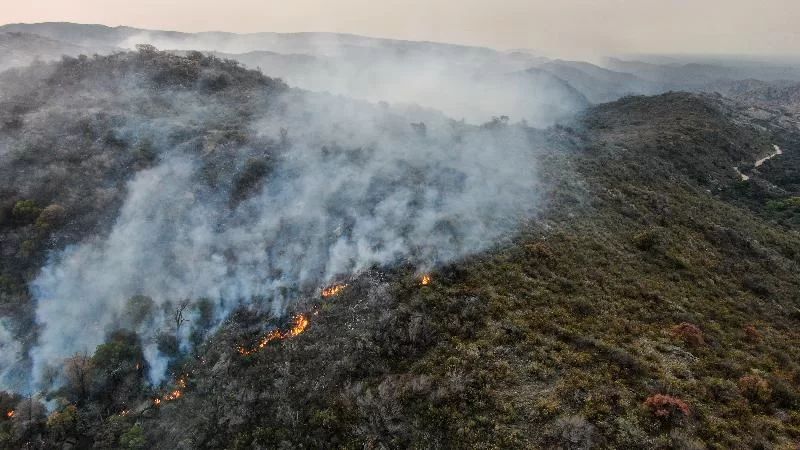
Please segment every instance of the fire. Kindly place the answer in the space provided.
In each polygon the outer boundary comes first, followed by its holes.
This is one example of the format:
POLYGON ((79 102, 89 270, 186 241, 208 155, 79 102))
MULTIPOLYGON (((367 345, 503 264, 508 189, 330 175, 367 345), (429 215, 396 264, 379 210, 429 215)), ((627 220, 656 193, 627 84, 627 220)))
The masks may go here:
POLYGON ((14 418, 16 415, 16 411, 14 410, 9 410, 6 415, 9 419, 12 418, 14 418))
POLYGON ((426 273, 421 276, 421 280, 420 283, 422 286, 426 286, 430 284, 432 280, 432 279, 431 275, 426 273))
POLYGON ((271 341, 281 340, 296 336, 304 332, 310 324, 309 320, 302 314, 295 317, 294 324, 290 330, 284 331, 277 329, 270 332, 260 340, 257 346, 250 348, 239 346, 237 348, 238 353, 244 356, 248 356, 266 347, 271 341))
POLYGON ((127 409, 120 412, 119 415, 125 417, 123 416, 128 416, 130 414, 130 410, 127 409))
POLYGON ((177 389, 167 394, 163 397, 163 400, 168 401, 172 401, 177 399, 181 397, 183 392, 179 389, 177 389))
POLYGON ((324 298, 335 296, 341 293, 348 285, 346 284, 337 284, 324 289, 323 289, 321 294, 324 298))
POLYGON ((293 337, 303 333, 308 326, 309 325, 309 321, 306 317, 302 315, 298 315, 295 320, 295 323, 293 327, 289 332, 289 337, 293 337))
POLYGON ((162 396, 163 397, 153 399, 153 403, 156 407, 160 405, 164 402, 177 400, 183 396, 183 390, 187 387, 185 376, 179 379, 177 383, 179 387, 176 389, 162 396))

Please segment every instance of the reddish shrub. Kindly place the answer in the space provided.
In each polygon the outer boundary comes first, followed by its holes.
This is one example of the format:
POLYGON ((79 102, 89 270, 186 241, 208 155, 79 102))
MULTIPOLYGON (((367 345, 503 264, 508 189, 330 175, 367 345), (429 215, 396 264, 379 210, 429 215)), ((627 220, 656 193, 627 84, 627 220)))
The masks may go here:
POLYGON ((683 322, 672 327, 672 335, 683 340, 685 344, 691 347, 697 347, 705 345, 702 331, 695 325, 687 322, 683 322))
POLYGON ((768 382, 760 376, 756 374, 742 376, 737 383, 741 394, 750 400, 763 403, 767 403, 771 399, 772 391, 768 382))
POLYGON ((656 394, 647 398, 644 402, 644 406, 650 410, 656 418, 666 421, 673 421, 684 417, 688 417, 692 414, 688 404, 678 398, 662 394, 656 394))
POLYGON ((749 324, 743 328, 746 336, 746 340, 751 343, 757 343, 761 341, 762 337, 758 330, 757 330, 753 324, 749 324))

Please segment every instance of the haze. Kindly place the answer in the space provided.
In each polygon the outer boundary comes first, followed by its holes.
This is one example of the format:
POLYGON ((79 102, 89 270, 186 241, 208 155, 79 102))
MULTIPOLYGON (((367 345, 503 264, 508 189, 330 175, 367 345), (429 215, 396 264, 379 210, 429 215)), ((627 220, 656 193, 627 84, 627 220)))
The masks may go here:
POLYGON ((478 1, 474 0, 387 0, 380 2, 368 0, 295 0, 291 2, 270 0, 231 0, 224 2, 209 0, 142 0, 135 2, 110 2, 106 0, 39 0, 7 4, 0 12, 0 23, 67 21, 182 31, 281 32, 314 31, 338 32, 414 40, 427 40, 486 46, 503 49, 524 48, 548 55, 582 57, 626 53, 656 53, 797 55, 800 33, 795 25, 800 22, 800 3, 795 0, 772 0, 765 2, 738 0, 708 0, 700 2, 689 0, 604 0, 574 0, 561 2, 521 0, 478 1))

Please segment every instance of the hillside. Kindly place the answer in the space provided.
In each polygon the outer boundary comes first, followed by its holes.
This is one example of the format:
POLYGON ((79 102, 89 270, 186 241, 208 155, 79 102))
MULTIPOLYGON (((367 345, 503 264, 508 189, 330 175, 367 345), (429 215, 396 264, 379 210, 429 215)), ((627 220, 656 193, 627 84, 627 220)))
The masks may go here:
POLYGON ((659 84, 646 81, 628 73, 611 71, 589 63, 578 61, 569 61, 555 60, 538 66, 539 69, 549 72, 567 82, 586 95, 589 100, 594 103, 602 103, 615 100, 627 95, 656 93, 664 89, 659 84))
MULTIPOLYGON (((135 44, 147 43, 163 49, 216 51, 236 54, 260 51, 270 51, 285 54, 310 54, 320 56, 336 56, 373 54, 384 57, 413 56, 489 59, 496 58, 503 53, 486 48, 431 42, 422 42, 377 38, 347 34, 302 32, 298 33, 237 33, 215 32, 187 33, 158 30, 148 30, 122 26, 118 27, 62 22, 31 24, 9 24, 0 26, 0 32, 24 32, 91 48, 99 46, 113 46, 121 48, 132 49, 135 44)), ((536 60, 532 56, 527 60, 536 60)))
POLYGON ((0 446, 50 448, 445 448, 793 448, 800 439, 800 302, 798 213, 800 137, 796 131, 751 118, 745 106, 717 96, 682 93, 630 97, 591 107, 548 128, 534 128, 499 116, 478 126, 455 121, 433 110, 364 102, 302 91, 227 60, 194 52, 180 56, 143 46, 136 52, 66 59, 43 70, 13 71, 0 75, 0 243, 0 315, 4 393, 0 393, 0 446), (772 152, 776 144, 785 152, 755 168, 756 161, 772 152), (734 167, 751 176, 744 182, 734 167))
POLYGON ((22 67, 27 66, 37 61, 43 62, 58 59, 63 55, 70 55, 75 56, 82 53, 87 53, 86 49, 76 45, 46 38, 33 34, 17 32, 0 33, 0 72, 13 67, 22 67))
POLYGON ((159 448, 217 447, 233 441, 235 448, 313 447, 434 448, 706 448, 792 448, 798 437, 798 305, 796 276, 800 235, 729 201, 717 193, 742 186, 729 164, 753 161, 769 144, 769 135, 731 122, 728 106, 710 97, 670 94, 651 98, 634 97, 593 108, 574 124, 535 134, 547 143, 545 177, 552 182, 547 211, 524 228, 512 242, 433 271, 431 285, 421 285, 412 268, 385 269, 363 274, 334 299, 321 301, 305 334, 244 357, 235 352, 259 320, 245 314, 234 316, 200 356, 202 363, 187 363, 187 396, 143 420, 159 429, 151 434, 159 448))

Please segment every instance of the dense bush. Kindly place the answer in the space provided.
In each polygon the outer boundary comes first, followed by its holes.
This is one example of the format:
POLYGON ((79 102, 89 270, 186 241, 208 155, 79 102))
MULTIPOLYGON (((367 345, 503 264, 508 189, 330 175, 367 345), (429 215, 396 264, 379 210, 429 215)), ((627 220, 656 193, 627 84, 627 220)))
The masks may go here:
POLYGON ((654 394, 646 399, 643 404, 656 418, 669 423, 674 423, 691 415, 691 410, 685 402, 678 398, 672 396, 661 394, 654 394))

